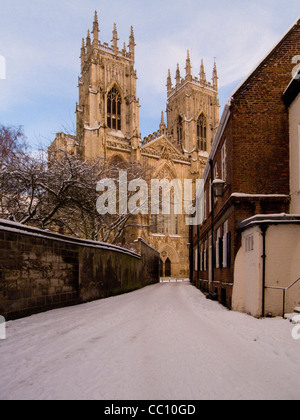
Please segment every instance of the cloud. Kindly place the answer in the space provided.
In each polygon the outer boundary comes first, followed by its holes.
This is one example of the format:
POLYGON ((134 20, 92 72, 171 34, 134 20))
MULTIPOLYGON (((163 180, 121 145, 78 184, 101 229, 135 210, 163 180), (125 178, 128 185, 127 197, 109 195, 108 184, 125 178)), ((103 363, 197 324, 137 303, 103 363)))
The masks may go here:
POLYGON ((102 0, 71 1, 59 0, 44 2, 37 0, 12 0, 1 4, 0 53, 6 60, 6 80, 0 80, 0 109, 3 122, 14 120, 17 125, 22 115, 26 133, 28 126, 32 133, 35 127, 45 136, 60 129, 61 123, 55 128, 56 114, 60 122, 68 120, 74 109, 77 98, 77 78, 80 72, 80 52, 81 40, 92 27, 94 10, 98 11, 101 41, 110 42, 114 22, 117 23, 120 46, 128 42, 130 28, 133 24, 136 41, 136 67, 138 76, 137 87, 141 105, 141 132, 144 124, 150 126, 149 120, 156 120, 159 125, 161 109, 165 109, 167 72, 170 67, 173 83, 178 62, 183 76, 187 50, 190 50, 194 76, 198 75, 202 57, 204 61, 207 79, 211 79, 214 56, 217 62, 220 88, 222 92, 248 74, 296 18, 294 14, 299 5, 298 0, 289 0, 288 4, 279 0, 216 0, 212 3, 202 0, 102 0))

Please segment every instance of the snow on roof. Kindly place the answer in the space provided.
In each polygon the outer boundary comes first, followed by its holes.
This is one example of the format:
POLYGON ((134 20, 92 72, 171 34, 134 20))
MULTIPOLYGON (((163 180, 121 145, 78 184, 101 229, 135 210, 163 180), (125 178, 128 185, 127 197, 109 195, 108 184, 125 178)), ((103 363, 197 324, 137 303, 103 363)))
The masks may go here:
POLYGON ((300 224, 300 215, 298 214, 292 214, 280 213, 278 214, 258 214, 251 217, 242 221, 239 226, 242 229, 252 227, 256 225, 263 224, 300 224))
POLYGON ((237 197, 244 198, 242 197, 249 198, 288 198, 289 196, 290 195, 282 194, 257 194, 239 193, 233 193, 232 192, 231 197, 237 197))

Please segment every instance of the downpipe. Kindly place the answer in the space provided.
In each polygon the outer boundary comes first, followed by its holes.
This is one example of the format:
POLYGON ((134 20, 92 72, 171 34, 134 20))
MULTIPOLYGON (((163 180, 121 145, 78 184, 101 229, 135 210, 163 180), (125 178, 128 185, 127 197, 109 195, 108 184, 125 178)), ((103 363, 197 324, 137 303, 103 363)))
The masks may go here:
POLYGON ((266 257, 267 259, 266 251, 266 233, 269 227, 270 226, 266 224, 262 224, 260 227, 261 231, 262 231, 263 243, 262 266, 262 316, 264 319, 265 315, 265 303, 266 275, 266 257))

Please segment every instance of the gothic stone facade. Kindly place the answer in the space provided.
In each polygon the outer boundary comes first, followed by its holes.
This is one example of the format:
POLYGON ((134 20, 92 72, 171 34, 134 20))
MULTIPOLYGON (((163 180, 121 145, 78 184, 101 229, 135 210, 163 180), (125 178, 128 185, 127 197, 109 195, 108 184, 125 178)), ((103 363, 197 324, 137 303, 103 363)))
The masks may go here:
MULTIPOLYGON (((190 56, 188 51, 186 62, 185 77, 181 77, 179 66, 177 68, 175 82, 173 87, 170 70, 167 77, 167 124, 165 124, 164 111, 161 115, 161 121, 158 131, 148 136, 142 140, 139 131, 139 113, 140 105, 137 96, 135 61, 135 40, 132 26, 130 32, 128 49, 124 43, 123 49, 119 49, 116 25, 114 25, 111 44, 99 41, 99 27, 97 13, 95 12, 92 35, 88 32, 87 38, 82 40, 81 57, 81 75, 79 79, 79 102, 76 107, 77 123, 77 133, 76 138, 60 132, 53 143, 60 147, 65 147, 71 152, 80 152, 85 160, 94 160, 102 156, 108 162, 117 157, 128 162, 133 161, 151 169, 152 179, 178 179, 182 181, 188 179, 196 180, 201 178, 219 120, 218 81, 216 65, 214 65, 212 83, 207 81, 202 61, 199 77, 192 77, 190 56)), ((140 236, 161 253, 161 274, 167 276, 188 276, 189 268, 189 230, 185 220, 186 215, 154 216, 144 216, 144 225, 150 225, 150 228, 135 228, 126 236, 126 240, 132 242, 140 236)))

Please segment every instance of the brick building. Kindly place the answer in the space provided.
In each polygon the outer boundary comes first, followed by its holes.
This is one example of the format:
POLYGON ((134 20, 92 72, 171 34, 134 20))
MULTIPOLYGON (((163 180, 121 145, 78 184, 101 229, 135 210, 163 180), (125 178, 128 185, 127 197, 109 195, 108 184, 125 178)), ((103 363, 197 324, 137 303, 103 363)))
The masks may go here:
POLYGON ((241 246, 241 233, 239 229, 240 222, 257 214, 269 214, 288 213, 290 204, 290 182, 289 115, 283 99, 283 94, 290 82, 295 65, 295 58, 300 52, 300 20, 298 20, 259 64, 251 74, 236 89, 226 104, 203 175, 203 185, 198 192, 199 205, 202 210, 201 225, 192 227, 191 252, 192 281, 202 290, 215 293, 219 301, 230 308, 234 281, 234 265, 236 255, 241 246), (212 181, 216 182, 216 178, 223 180, 223 195, 216 198, 212 193, 212 181))

